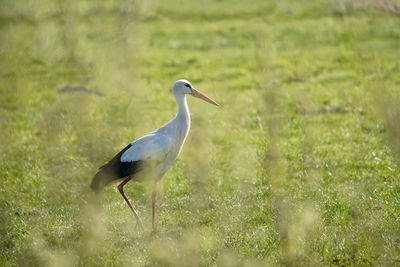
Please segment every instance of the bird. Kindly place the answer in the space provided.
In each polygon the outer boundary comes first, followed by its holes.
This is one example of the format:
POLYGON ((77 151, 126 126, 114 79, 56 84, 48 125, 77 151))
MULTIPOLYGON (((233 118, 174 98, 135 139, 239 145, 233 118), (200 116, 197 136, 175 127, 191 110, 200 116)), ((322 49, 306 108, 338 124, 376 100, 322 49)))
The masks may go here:
POLYGON ((117 187, 117 188, 131 210, 137 222, 138 227, 143 230, 143 224, 137 212, 128 199, 123 190, 124 185, 131 180, 138 181, 150 180, 153 182, 152 199, 152 229, 155 230, 156 201, 157 185, 179 155, 189 132, 191 123, 189 110, 186 97, 188 95, 201 99, 213 105, 220 106, 219 104, 193 87, 189 80, 181 79, 175 82, 172 87, 172 92, 175 98, 177 106, 177 114, 172 120, 160 128, 150 133, 145 135, 129 144, 117 154, 107 163, 99 168, 98 172, 94 176, 91 183, 91 189, 96 192, 99 192, 106 186, 117 180, 123 180, 117 187))

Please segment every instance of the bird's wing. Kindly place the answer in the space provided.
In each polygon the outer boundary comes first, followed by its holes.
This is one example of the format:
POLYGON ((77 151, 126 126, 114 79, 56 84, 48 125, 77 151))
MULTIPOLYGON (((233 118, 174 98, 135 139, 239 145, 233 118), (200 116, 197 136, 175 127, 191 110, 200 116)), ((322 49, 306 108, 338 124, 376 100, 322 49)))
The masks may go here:
POLYGON ((148 160, 157 161, 161 162, 165 160, 168 154, 170 149, 171 143, 167 135, 153 132, 140 138, 133 142, 129 148, 121 155, 120 162, 133 162, 141 160, 148 160))
POLYGON ((93 179, 91 186, 94 191, 99 191, 106 185, 115 180, 147 170, 150 170, 157 166, 164 161, 170 151, 171 143, 167 135, 160 134, 155 132, 144 136, 142 138, 138 139, 127 146, 115 156, 107 163, 101 167, 93 179))

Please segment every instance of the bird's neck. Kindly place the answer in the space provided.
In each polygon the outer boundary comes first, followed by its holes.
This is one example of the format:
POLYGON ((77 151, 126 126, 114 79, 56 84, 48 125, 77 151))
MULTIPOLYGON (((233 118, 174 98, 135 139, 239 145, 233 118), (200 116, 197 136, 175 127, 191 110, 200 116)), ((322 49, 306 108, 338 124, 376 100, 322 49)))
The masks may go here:
POLYGON ((190 115, 186 99, 186 95, 177 93, 176 95, 175 93, 175 98, 177 103, 178 109, 176 117, 185 118, 186 120, 190 120, 190 115))

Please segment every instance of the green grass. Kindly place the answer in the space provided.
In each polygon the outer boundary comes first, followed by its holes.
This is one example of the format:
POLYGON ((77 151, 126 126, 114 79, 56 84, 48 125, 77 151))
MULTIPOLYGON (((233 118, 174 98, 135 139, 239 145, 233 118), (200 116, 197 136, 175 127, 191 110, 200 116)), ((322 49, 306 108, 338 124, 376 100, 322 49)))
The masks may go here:
POLYGON ((0 8, 0 265, 83 266, 167 266, 380 265, 398 265, 400 261, 399 115, 400 83, 400 17, 384 9, 351 5, 345 8, 335 1, 157 1, 142 3, 131 1, 20 1, 2 0, 0 8), (129 183, 125 188, 128 196, 140 212, 147 230, 139 233, 133 216, 114 186, 107 187, 99 197, 89 191, 90 181, 96 170, 129 142, 160 126, 174 116, 176 108, 170 89, 174 80, 187 78, 199 89, 223 105, 221 109, 191 98, 192 128, 182 154, 161 182, 158 204, 157 233, 151 233, 151 197, 147 184, 129 183), (59 91, 67 85, 85 87, 98 93, 59 91))

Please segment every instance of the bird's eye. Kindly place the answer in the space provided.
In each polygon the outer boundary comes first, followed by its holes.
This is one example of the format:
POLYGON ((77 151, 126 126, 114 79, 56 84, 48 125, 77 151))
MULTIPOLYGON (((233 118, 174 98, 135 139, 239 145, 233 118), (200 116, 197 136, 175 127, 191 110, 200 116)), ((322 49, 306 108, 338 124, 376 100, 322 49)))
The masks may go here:
POLYGON ((186 87, 191 88, 190 84, 185 84, 186 87))

